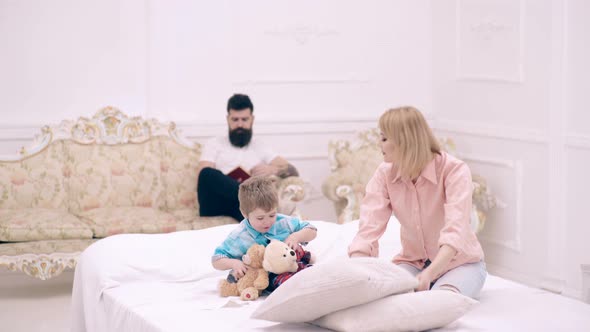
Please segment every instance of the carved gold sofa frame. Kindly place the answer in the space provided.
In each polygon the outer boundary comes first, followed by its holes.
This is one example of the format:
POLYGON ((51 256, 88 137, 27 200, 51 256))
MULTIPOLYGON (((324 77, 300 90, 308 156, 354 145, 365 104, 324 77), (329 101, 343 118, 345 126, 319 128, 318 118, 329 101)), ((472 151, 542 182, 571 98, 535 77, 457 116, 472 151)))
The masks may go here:
MULTIPOLYGON (((333 202, 339 223, 345 223, 359 218, 359 207, 364 194, 365 187, 378 166, 384 160, 378 143, 380 138, 378 128, 358 132, 355 140, 341 140, 331 141, 328 148, 329 160, 331 168, 331 173, 322 185, 322 190, 325 196, 333 202)), ((471 220, 472 228, 479 233, 484 227, 487 216, 487 211, 501 204, 491 192, 485 179, 481 176, 473 174, 473 206, 471 220)), ((453 141, 447 138, 439 138, 441 145, 445 151, 454 154, 456 149, 453 141)))
MULTIPOLYGON (((112 106, 100 110, 91 118, 82 117, 72 121, 66 120, 55 126, 44 126, 29 147, 23 147, 16 156, 0 158, 0 265, 12 271, 21 271, 30 276, 43 280, 57 276, 66 269, 75 267, 78 255, 87 247, 100 238, 121 233, 161 233, 198 229, 237 222, 229 217, 199 217, 196 193, 196 169, 200 156, 201 146, 183 137, 174 123, 128 116, 112 106)), ((296 176, 278 180, 280 199, 279 213, 298 214, 296 203, 304 198, 304 182, 296 176)))

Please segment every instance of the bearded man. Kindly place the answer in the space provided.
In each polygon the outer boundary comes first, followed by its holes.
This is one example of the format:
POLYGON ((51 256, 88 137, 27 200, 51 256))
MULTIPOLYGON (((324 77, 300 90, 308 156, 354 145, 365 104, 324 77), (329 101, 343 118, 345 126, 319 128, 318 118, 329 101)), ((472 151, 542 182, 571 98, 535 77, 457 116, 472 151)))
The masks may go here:
POLYGON ((254 107, 249 97, 243 94, 235 94, 228 99, 227 108, 228 136, 215 137, 205 144, 203 148, 198 169, 198 178, 197 191, 201 216, 230 216, 240 222, 243 218, 239 208, 238 193, 239 183, 251 176, 265 176, 276 175, 282 178, 298 175, 296 169, 285 160, 262 143, 253 138, 254 107))

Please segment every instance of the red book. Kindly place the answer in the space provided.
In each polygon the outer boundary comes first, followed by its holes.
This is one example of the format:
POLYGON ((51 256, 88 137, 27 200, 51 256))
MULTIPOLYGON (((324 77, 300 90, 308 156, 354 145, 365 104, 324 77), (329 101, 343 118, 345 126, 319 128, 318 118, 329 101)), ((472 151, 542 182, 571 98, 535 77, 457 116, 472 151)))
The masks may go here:
POLYGON ((249 173, 239 166, 238 166, 227 174, 227 175, 235 180, 239 183, 241 183, 251 177, 249 173))

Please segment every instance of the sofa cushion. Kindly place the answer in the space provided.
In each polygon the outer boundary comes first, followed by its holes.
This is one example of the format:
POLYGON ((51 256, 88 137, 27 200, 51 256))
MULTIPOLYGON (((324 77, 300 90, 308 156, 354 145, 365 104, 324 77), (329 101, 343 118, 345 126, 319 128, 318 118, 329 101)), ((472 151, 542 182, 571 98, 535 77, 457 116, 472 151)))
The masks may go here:
POLYGON ((160 139, 162 150, 162 158, 160 166, 164 183, 166 195, 166 206, 168 210, 185 209, 194 209, 198 211, 198 202, 196 192, 197 178, 196 173, 200 156, 200 146, 197 145, 193 148, 186 147, 176 142, 171 138, 167 137, 161 137, 160 139))
POLYGON ((64 239, 87 239, 92 238, 92 230, 75 216, 64 211, 54 209, 34 208, 24 208, 20 209, 0 209, 0 241, 14 242, 19 241, 55 240, 64 239))
POLYGON ((217 226, 224 225, 232 224, 237 225, 238 221, 231 217, 227 216, 204 217, 198 216, 192 223, 192 228, 195 230, 203 229, 217 226))
POLYGON ((112 207, 108 208, 98 208, 80 212, 78 216, 91 227, 95 237, 104 237, 116 234, 125 233, 165 233, 191 229, 191 223, 180 222, 171 214, 154 208, 138 207, 112 207))
POLYGON ((67 182, 69 189, 70 210, 75 214, 98 207, 126 207, 135 206, 142 207, 163 208, 165 204, 163 184, 160 175, 161 161, 160 146, 157 140, 150 140, 144 143, 111 145, 103 145, 93 144, 85 145, 69 141, 65 142, 65 146, 68 156, 68 162, 66 166, 67 182))
POLYGON ((169 211, 179 222, 192 224, 191 229, 197 230, 217 226, 231 224, 237 224, 237 221, 231 217, 227 216, 203 217, 198 215, 198 211, 193 209, 178 209, 178 210, 169 211))
POLYGON ((65 211, 68 209, 67 202, 67 195, 64 184, 63 177, 65 159, 62 141, 55 141, 39 152, 22 160, 16 161, 2 161, 0 164, 0 209, 31 208, 40 208, 57 209, 65 211))
POLYGON ((175 210, 169 211, 176 219, 177 221, 185 223, 189 223, 189 224, 194 222, 199 218, 198 214, 199 214, 198 210, 192 209, 179 209, 175 210))

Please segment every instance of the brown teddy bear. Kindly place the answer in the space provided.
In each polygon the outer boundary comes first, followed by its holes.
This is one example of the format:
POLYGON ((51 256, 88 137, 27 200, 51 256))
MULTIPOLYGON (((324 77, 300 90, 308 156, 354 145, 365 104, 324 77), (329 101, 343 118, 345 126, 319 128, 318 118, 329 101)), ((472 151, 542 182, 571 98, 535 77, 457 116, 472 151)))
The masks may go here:
POLYGON ((221 280, 218 286, 221 297, 236 296, 240 296, 241 300, 248 301, 256 300, 260 295, 269 285, 269 279, 268 272, 262 268, 262 264, 264 257, 265 248, 263 245, 255 244, 248 249, 246 254, 242 257, 242 261, 249 266, 249 268, 244 276, 236 282, 232 283, 226 280, 221 280))

